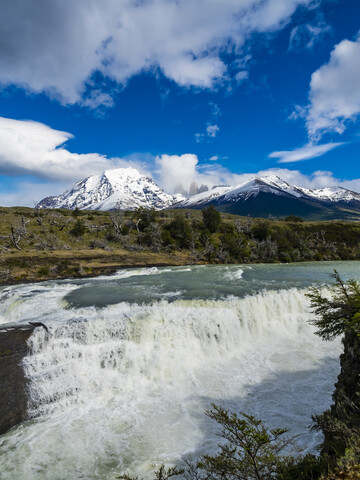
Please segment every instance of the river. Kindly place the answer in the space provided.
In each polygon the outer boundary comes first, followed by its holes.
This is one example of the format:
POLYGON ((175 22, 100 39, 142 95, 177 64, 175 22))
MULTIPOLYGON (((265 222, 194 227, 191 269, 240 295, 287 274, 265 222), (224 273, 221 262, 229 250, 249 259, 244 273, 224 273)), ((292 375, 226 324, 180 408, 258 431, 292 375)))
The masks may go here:
POLYGON ((171 267, 122 270, 113 276, 90 279, 55 281, 6 287, 0 290, 0 325, 42 321, 49 329, 49 334, 39 327, 30 339, 31 353, 24 361, 24 369, 29 381, 30 395, 29 412, 32 418, 0 437, 0 471, 2 480, 50 480, 113 479, 124 471, 148 478, 155 465, 173 465, 202 454, 215 452, 218 441, 216 425, 203 414, 212 402, 235 411, 244 411, 263 419, 269 426, 290 428, 290 434, 299 434, 296 445, 304 452, 314 452, 321 439, 320 433, 309 430, 312 415, 321 412, 330 405, 333 386, 339 371, 340 340, 325 342, 316 336, 308 321, 312 316, 305 292, 310 285, 322 285, 331 282, 330 274, 335 267, 344 279, 360 277, 360 262, 319 262, 292 264, 171 267))

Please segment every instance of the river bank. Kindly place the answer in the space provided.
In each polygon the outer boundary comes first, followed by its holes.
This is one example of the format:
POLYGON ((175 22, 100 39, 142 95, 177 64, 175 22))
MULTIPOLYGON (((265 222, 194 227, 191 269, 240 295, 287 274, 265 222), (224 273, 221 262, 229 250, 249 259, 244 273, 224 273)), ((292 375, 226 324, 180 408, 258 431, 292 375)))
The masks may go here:
POLYGON ((0 398, 0 435, 4 433, 14 426, 26 420, 28 401, 27 388, 28 380, 25 375, 22 365, 24 357, 29 353, 29 349, 27 341, 33 332, 35 327, 31 325, 20 325, 22 326, 6 327, 0 328, 0 389, 1 393, 0 398))
POLYGON ((103 212, 52 210, 38 210, 22 207, 0 208, 0 285, 70 278, 84 278, 110 274, 121 268, 137 267, 218 264, 285 263, 330 260, 336 261, 360 259, 360 223, 340 221, 306 222, 296 216, 286 220, 262 219, 223 214, 217 217, 216 225, 205 223, 201 211, 168 211, 103 212))
MULTIPOLYGON (((93 278, 105 275, 112 275, 119 270, 136 268, 169 267, 203 265, 220 265, 217 261, 212 262, 201 260, 195 261, 190 252, 155 253, 151 252, 131 252, 121 249, 113 251, 94 250, 37 252, 15 252, 1 257, 0 270, 0 286, 42 282, 50 280, 93 278)), ((305 260, 301 262, 282 262, 275 260, 271 262, 257 262, 253 265, 263 263, 269 264, 310 263, 305 260)), ((347 261, 358 261, 358 258, 347 261)), ((323 263, 323 259, 315 263, 323 263)), ((243 262, 243 264, 251 265, 251 263, 243 262)), ((329 264, 334 261, 327 260, 329 264)))
POLYGON ((123 268, 161 267, 166 266, 182 266, 191 263, 190 255, 182 252, 175 252, 170 254, 147 252, 131 252, 121 249, 113 251, 94 250, 38 252, 13 252, 2 256, 0 266, 0 285, 4 285, 71 278, 89 278, 104 275, 110 275, 123 268))

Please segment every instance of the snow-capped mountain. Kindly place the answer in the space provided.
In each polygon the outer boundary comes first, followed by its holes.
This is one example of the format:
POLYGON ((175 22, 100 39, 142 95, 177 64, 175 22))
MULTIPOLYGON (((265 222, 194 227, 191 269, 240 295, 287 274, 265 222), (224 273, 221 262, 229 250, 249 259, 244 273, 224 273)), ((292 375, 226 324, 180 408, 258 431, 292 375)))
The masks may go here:
POLYGON ((116 209, 127 210, 133 210, 139 207, 163 209, 184 198, 167 194, 149 177, 143 175, 136 169, 130 167, 108 170, 100 175, 91 176, 75 184, 73 188, 58 196, 47 197, 40 201, 37 206, 39 208, 57 208, 99 210, 112 210, 116 209))
POLYGON ((298 188, 307 195, 316 198, 333 202, 337 202, 341 201, 343 202, 360 201, 360 194, 346 189, 342 187, 335 186, 333 187, 327 187, 320 189, 307 189, 299 187, 298 188))
POLYGON ((210 204, 214 204, 218 210, 241 215, 265 216, 272 215, 276 216, 299 215, 305 218, 339 218, 347 215, 345 209, 360 213, 360 194, 340 187, 330 187, 319 189, 309 189, 289 184, 277 176, 267 176, 265 177, 253 177, 234 187, 216 187, 211 190, 195 195, 176 204, 173 208, 191 208, 200 209, 210 204))
POLYGON ((319 189, 309 189, 289 184, 277 176, 253 177, 236 186, 220 185, 187 198, 180 195, 171 195, 166 193, 149 177, 143 175, 137 170, 133 168, 120 168, 106 171, 102 174, 91 176, 79 182, 70 190, 58 196, 44 198, 37 206, 41 208, 57 208, 99 210, 132 210, 140 207, 160 209, 170 208, 186 208, 201 209, 213 203, 218 210, 230 213, 266 217, 270 215, 276 216, 297 215, 307 218, 343 218, 360 212, 360 194, 340 187, 330 187, 319 189))
POLYGON ((191 208, 197 205, 203 205, 216 199, 222 202, 227 201, 235 201, 240 198, 245 200, 252 196, 256 197, 261 192, 271 193, 284 196, 289 195, 297 198, 306 197, 334 202, 342 201, 347 202, 355 200, 360 202, 360 194, 340 187, 328 187, 320 189, 309 189, 289 184, 277 176, 266 176, 264 177, 253 177, 236 186, 215 187, 211 190, 195 195, 182 201, 178 206, 191 208))

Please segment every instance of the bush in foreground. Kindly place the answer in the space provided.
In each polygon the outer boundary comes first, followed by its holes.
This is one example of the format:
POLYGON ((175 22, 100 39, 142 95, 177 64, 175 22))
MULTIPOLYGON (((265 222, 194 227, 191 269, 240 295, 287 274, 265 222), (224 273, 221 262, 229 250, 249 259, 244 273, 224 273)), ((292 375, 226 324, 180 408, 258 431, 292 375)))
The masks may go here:
MULTIPOLYGON (((244 413, 236 414, 212 403, 212 409, 206 411, 206 415, 217 422, 222 427, 218 435, 223 440, 219 445, 219 451, 215 456, 205 455, 197 463, 187 463, 185 468, 174 468, 166 469, 164 465, 154 472, 154 480, 166 480, 171 477, 179 476, 188 480, 271 480, 275 478, 282 480, 291 480, 295 479, 312 480, 317 478, 324 469, 324 465, 317 457, 310 455, 297 459, 283 455, 284 449, 292 444, 292 439, 285 435, 288 430, 279 428, 271 429, 265 426, 262 421, 244 413)), ((124 480, 141 480, 140 477, 132 477, 125 474, 117 478, 124 480)))

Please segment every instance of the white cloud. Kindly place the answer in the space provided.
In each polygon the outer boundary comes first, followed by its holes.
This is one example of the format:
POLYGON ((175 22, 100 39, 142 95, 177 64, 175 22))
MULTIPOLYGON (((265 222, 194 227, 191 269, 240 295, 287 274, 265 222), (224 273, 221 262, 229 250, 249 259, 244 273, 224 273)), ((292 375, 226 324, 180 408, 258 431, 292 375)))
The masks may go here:
POLYGON ((197 156, 193 154, 173 155, 164 154, 155 158, 155 163, 156 169, 154 178, 165 191, 172 193, 176 192, 180 185, 185 191, 189 191, 191 183, 195 181, 199 186, 204 184, 210 187, 221 184, 230 184, 234 185, 240 182, 243 176, 235 174, 220 165, 208 164, 199 165, 197 156))
POLYGON ((210 112, 212 117, 215 119, 222 115, 221 109, 220 108, 217 104, 213 102, 209 102, 209 104, 208 104, 211 110, 210 112))
POLYGON ((204 139, 205 138, 205 134, 199 133, 195 133, 195 139, 197 143, 201 143, 204 139))
POLYGON ((200 143, 205 140, 206 137, 213 138, 215 138, 220 129, 221 128, 217 125, 208 123, 206 128, 205 133, 196 133, 195 135, 195 139, 197 143, 200 143))
POLYGON ((96 109, 99 107, 109 108, 113 106, 114 105, 114 101, 112 96, 108 93, 103 92, 99 89, 95 89, 90 92, 89 96, 88 96, 82 100, 82 105, 91 109, 96 109))
POLYGON ((218 160, 219 158, 219 156, 218 155, 214 155, 210 157, 209 160, 210 161, 214 161, 214 162, 218 160))
POLYGON ((247 79, 249 75, 248 71, 242 70, 237 73, 236 73, 235 77, 234 77, 237 83, 240 83, 247 79))
POLYGON ((67 183, 51 182, 42 183, 26 181, 20 181, 12 188, 11 192, 6 192, 0 191, 0 206, 25 206, 34 207, 42 198, 63 193, 69 186, 67 183))
POLYGON ((213 123, 222 114, 219 106, 213 102, 209 102, 208 104, 210 108, 210 112, 211 120, 207 122, 205 132, 203 133, 196 133, 195 135, 195 139, 197 143, 200 143, 205 140, 206 137, 215 138, 220 129, 220 128, 217 124, 213 123))
POLYGON ((135 162, 116 158, 109 158, 98 153, 84 154, 73 153, 66 149, 64 145, 73 136, 69 133, 53 129, 44 124, 32 121, 16 120, 0 117, 0 173, 10 175, 31 175, 47 179, 52 179, 58 181, 66 180, 73 181, 82 179, 89 175, 101 172, 108 168, 133 164, 135 162))
POLYGON ((310 50, 318 43, 322 41, 325 35, 331 31, 331 27, 321 20, 314 24, 310 23, 302 25, 299 25, 293 28, 290 34, 289 44, 288 51, 294 50, 296 51, 304 49, 308 49, 310 50))
MULTIPOLYGON (((51 148, 58 143, 57 135, 63 135, 69 138, 69 134, 50 130, 49 139, 45 143, 46 126, 32 122, 23 122, 33 128, 34 142, 38 144, 38 149, 29 153, 29 161, 27 165, 25 156, 14 166, 11 172, 7 170, 8 164, 3 164, 0 154, 0 173, 7 173, 20 174, 28 173, 51 179, 45 182, 33 181, 20 179, 11 192, 0 192, 0 206, 23 205, 32 206, 44 197, 61 193, 70 187, 74 180, 83 179, 91 173, 100 173, 104 168, 123 167, 133 166, 148 175, 153 176, 154 180, 167 192, 174 193, 180 186, 188 192, 193 181, 200 185, 206 184, 210 189, 215 185, 222 185, 227 184, 235 186, 255 176, 277 175, 289 183, 309 188, 320 188, 328 186, 337 185, 356 191, 360 191, 360 179, 349 180, 337 179, 332 172, 324 171, 316 171, 309 175, 305 175, 298 170, 291 170, 284 168, 273 168, 260 171, 240 174, 233 173, 221 165, 212 163, 199 165, 198 158, 195 154, 171 155, 164 154, 155 158, 150 155, 142 154, 136 154, 124 159, 110 159, 104 164, 100 161, 96 166, 91 163, 89 167, 84 161, 79 168, 71 175, 62 174, 62 181, 58 182, 58 176, 52 181, 53 175, 49 173, 49 168, 61 173, 68 168, 69 161, 65 161, 61 166, 61 160, 70 155, 70 164, 74 162, 73 154, 66 150, 62 153, 63 157, 49 160, 45 158, 44 150, 48 149, 50 153, 57 150, 51 148), (34 167, 33 155, 41 155, 40 164, 34 167), (39 125, 45 129, 36 131, 39 125), (54 136, 51 147, 51 135, 54 136), (79 175, 76 179, 72 176, 79 175), (94 166, 95 172, 91 171, 94 166), (22 164, 26 164, 26 169, 22 164)), ((28 149, 28 144, 25 137, 24 151, 28 149)), ((18 139, 20 143, 24 140, 24 137, 19 134, 18 139)), ((214 156, 209 159, 213 162, 219 159, 214 156)), ((107 159, 100 155, 100 160, 107 159)), ((77 159, 84 156, 77 155, 77 159)))
POLYGON ((360 35, 356 41, 344 40, 335 46, 331 54, 329 62, 325 64, 312 74, 310 86, 310 104, 306 116, 306 122, 307 128, 310 138, 319 139, 324 132, 334 131, 341 134, 345 131, 347 121, 355 120, 360 112, 360 35))
POLYGON ((335 148, 344 144, 342 141, 337 143, 329 143, 320 145, 312 144, 311 143, 299 148, 293 150, 283 151, 277 151, 273 152, 268 155, 269 158, 279 158, 278 163, 287 163, 301 161, 321 156, 329 151, 333 150, 335 148))
MULTIPOLYGON (((102 102, 110 106, 112 102, 107 91, 104 97, 90 81, 95 71, 119 85, 125 85, 131 77, 145 71, 160 71, 171 80, 185 87, 211 88, 229 80, 229 72, 220 54, 232 50, 241 59, 243 46, 253 33, 270 33, 283 28, 290 20, 298 6, 311 7, 314 0, 203 0, 150 0, 144 1, 120 0, 37 0, 30 2, 11 0, 2 10, 0 18, 0 82, 3 86, 16 85, 32 92, 43 92, 65 104, 82 103, 90 107, 96 107, 102 102)), ((246 77, 246 72, 238 74, 237 79, 246 77)))
POLYGON ((206 184, 211 189, 214 185, 227 184, 233 186, 237 185, 255 176, 265 176, 276 175, 291 184, 308 188, 322 188, 336 185, 356 191, 360 192, 360 179, 348 180, 335 178, 331 171, 316 171, 308 175, 303 174, 298 170, 292 170, 284 168, 272 168, 250 173, 236 174, 218 164, 199 165, 197 156, 193 154, 186 154, 182 155, 161 155, 156 158, 156 163, 157 171, 154 177, 165 191, 173 194, 180 185, 188 192, 191 184, 194 180, 198 185, 206 184))
POLYGON ((187 190, 190 188, 190 184, 195 180, 196 181, 198 173, 196 167, 198 160, 197 156, 193 154, 171 155, 163 154, 163 155, 156 157, 157 174, 160 185, 168 192, 175 192, 180 185, 187 190))
POLYGON ((218 125, 214 124, 215 125, 208 124, 206 130, 207 136, 213 138, 215 138, 220 129, 218 125))

